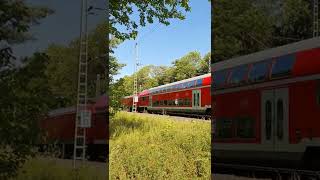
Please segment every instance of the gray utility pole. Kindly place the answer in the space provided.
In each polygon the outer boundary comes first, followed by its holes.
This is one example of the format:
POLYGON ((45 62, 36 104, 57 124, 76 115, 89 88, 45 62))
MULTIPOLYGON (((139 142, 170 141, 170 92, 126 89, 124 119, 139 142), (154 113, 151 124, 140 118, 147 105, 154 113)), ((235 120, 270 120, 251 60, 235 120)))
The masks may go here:
POLYGON ((211 71, 211 56, 208 62, 208 73, 212 72, 211 71))
POLYGON ((88 61, 87 63, 88 55, 88 46, 87 23, 88 12, 87 7, 87 0, 81 0, 81 9, 80 32, 80 43, 79 56, 78 79, 77 96, 76 115, 75 126, 74 145, 73 162, 73 166, 76 170, 77 166, 77 160, 81 160, 81 162, 84 162, 86 155, 86 128, 90 127, 91 116, 91 112, 87 110, 87 77, 88 61))
POLYGON ((319 2, 318 0, 314 0, 313 7, 313 22, 314 20, 313 26, 314 30, 313 28, 313 37, 318 37, 319 35, 319 20, 318 16, 319 10, 319 2))
POLYGON ((138 83, 137 85, 138 79, 137 72, 139 64, 138 59, 138 45, 136 42, 135 47, 135 55, 134 72, 134 84, 133 101, 132 112, 136 112, 137 108, 138 98, 138 83))

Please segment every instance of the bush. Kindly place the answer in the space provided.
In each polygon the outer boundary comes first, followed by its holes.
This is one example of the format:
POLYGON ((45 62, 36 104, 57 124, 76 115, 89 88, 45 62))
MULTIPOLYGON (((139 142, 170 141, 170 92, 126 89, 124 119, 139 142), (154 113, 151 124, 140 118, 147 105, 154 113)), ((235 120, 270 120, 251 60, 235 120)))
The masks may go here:
POLYGON ((135 114, 123 112, 119 112, 110 120, 110 156, 109 154, 110 179, 192 179, 196 178, 203 179, 209 179, 211 174, 210 169, 211 165, 210 144, 210 123, 199 121, 176 121, 164 116, 152 116, 141 114, 135 114))

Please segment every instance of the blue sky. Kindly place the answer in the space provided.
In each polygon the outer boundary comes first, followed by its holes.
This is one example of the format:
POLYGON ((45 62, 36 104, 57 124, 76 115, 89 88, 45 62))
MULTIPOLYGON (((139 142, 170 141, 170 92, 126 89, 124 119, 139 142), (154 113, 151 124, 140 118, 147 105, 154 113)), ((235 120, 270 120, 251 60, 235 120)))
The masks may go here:
MULTIPOLYGON (((158 24, 149 24, 144 28, 141 29, 138 38, 141 37, 141 41, 138 41, 138 53, 140 62, 143 66, 152 64, 153 65, 171 65, 171 62, 183 56, 191 51, 199 51, 202 56, 211 50, 211 8, 209 0, 190 0, 191 12, 187 12, 185 20, 172 20, 170 25, 168 26, 158 24)), ((127 40, 118 46, 118 48, 114 50, 114 55, 121 63, 125 63, 126 65, 115 79, 134 73, 134 45, 136 41, 132 40, 127 40)))
MULTIPOLYGON (((55 11, 55 13, 41 20, 39 25, 32 26, 30 30, 31 34, 33 34, 36 40, 26 42, 22 44, 15 45, 13 49, 16 56, 28 56, 32 55, 36 51, 41 51, 47 48, 50 43, 53 43, 66 45, 72 40, 80 36, 80 6, 81 0, 28 0, 26 2, 31 4, 37 6, 47 7, 55 11)), ((106 12, 100 11, 96 11, 96 16, 90 15, 88 18, 88 29, 91 30, 95 28, 97 24, 104 22, 106 19, 106 12)), ((88 5, 101 8, 105 8, 105 0, 88 0, 88 5)))

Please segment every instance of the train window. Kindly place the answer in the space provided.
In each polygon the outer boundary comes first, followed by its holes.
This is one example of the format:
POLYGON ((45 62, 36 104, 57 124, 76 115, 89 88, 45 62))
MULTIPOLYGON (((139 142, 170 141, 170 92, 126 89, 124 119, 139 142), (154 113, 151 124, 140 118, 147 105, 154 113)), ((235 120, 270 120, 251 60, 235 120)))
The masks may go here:
POLYGON ((216 137, 219 138, 232 138, 233 134, 232 133, 233 129, 232 128, 232 120, 230 119, 222 118, 218 118, 216 121, 216 137))
POLYGON ((227 70, 223 70, 215 72, 213 74, 213 79, 214 79, 212 84, 214 88, 218 88, 224 85, 225 82, 227 77, 227 70))
POLYGON ((266 79, 268 70, 268 66, 271 61, 265 61, 261 62, 253 64, 252 68, 249 73, 249 81, 254 82, 264 80, 266 79))
POLYGON ((183 106, 183 99, 179 99, 178 102, 179 106, 183 106))
POLYGON ((184 106, 188 106, 188 99, 184 99, 184 106))
POLYGON ((270 101, 268 100, 265 105, 265 116, 266 114, 265 121, 266 121, 265 124, 265 130, 266 140, 270 140, 271 138, 272 126, 271 122, 272 124, 272 105, 270 101))
POLYGON ((167 105, 168 101, 166 100, 164 100, 164 105, 167 105))
POLYGON ((290 55, 283 56, 278 58, 273 66, 272 71, 272 78, 275 78, 283 76, 290 75, 291 71, 292 68, 295 61, 295 56, 294 54, 290 54, 290 55))
POLYGON ((243 66, 239 66, 233 69, 231 75, 230 82, 228 83, 233 84, 237 84, 245 82, 246 78, 246 76, 248 69, 248 65, 241 65, 243 66))
POLYGON ((197 106, 200 106, 200 93, 197 93, 197 106))
POLYGON ((283 130, 284 116, 284 112, 283 112, 284 110, 283 103, 282 99, 279 99, 277 103, 277 136, 279 140, 280 138, 280 141, 283 137, 283 130))
POLYGON ((243 117, 238 119, 237 120, 237 137, 242 138, 254 138, 255 136, 255 122, 253 118, 247 117, 243 117))
POLYGON ((197 81, 196 79, 196 87, 200 87, 202 84, 202 79, 198 79, 197 81))
POLYGON ((188 87, 195 87, 195 85, 196 81, 194 80, 190 82, 190 86, 188 87))

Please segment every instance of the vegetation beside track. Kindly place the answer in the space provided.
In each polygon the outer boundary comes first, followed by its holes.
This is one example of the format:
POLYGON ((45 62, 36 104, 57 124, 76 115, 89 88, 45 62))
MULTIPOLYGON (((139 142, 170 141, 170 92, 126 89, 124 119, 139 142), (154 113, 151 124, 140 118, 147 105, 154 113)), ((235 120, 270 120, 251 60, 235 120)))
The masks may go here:
POLYGON ((211 158, 210 151, 210 123, 199 121, 177 121, 165 116, 154 117, 144 116, 140 114, 136 114, 124 112, 119 112, 110 120, 110 145, 109 154, 110 179, 192 179, 196 178, 201 179, 210 179, 210 166, 211 158))
POLYGON ((102 180, 106 179, 106 172, 104 164, 98 164, 102 167, 95 166, 91 164, 85 165, 77 170, 79 171, 74 171, 72 165, 72 160, 65 160, 53 158, 43 158, 37 157, 39 158, 33 158, 28 160, 24 165, 18 172, 18 176, 12 179, 13 180, 58 180, 71 179, 86 180, 90 179, 95 180, 102 180))

